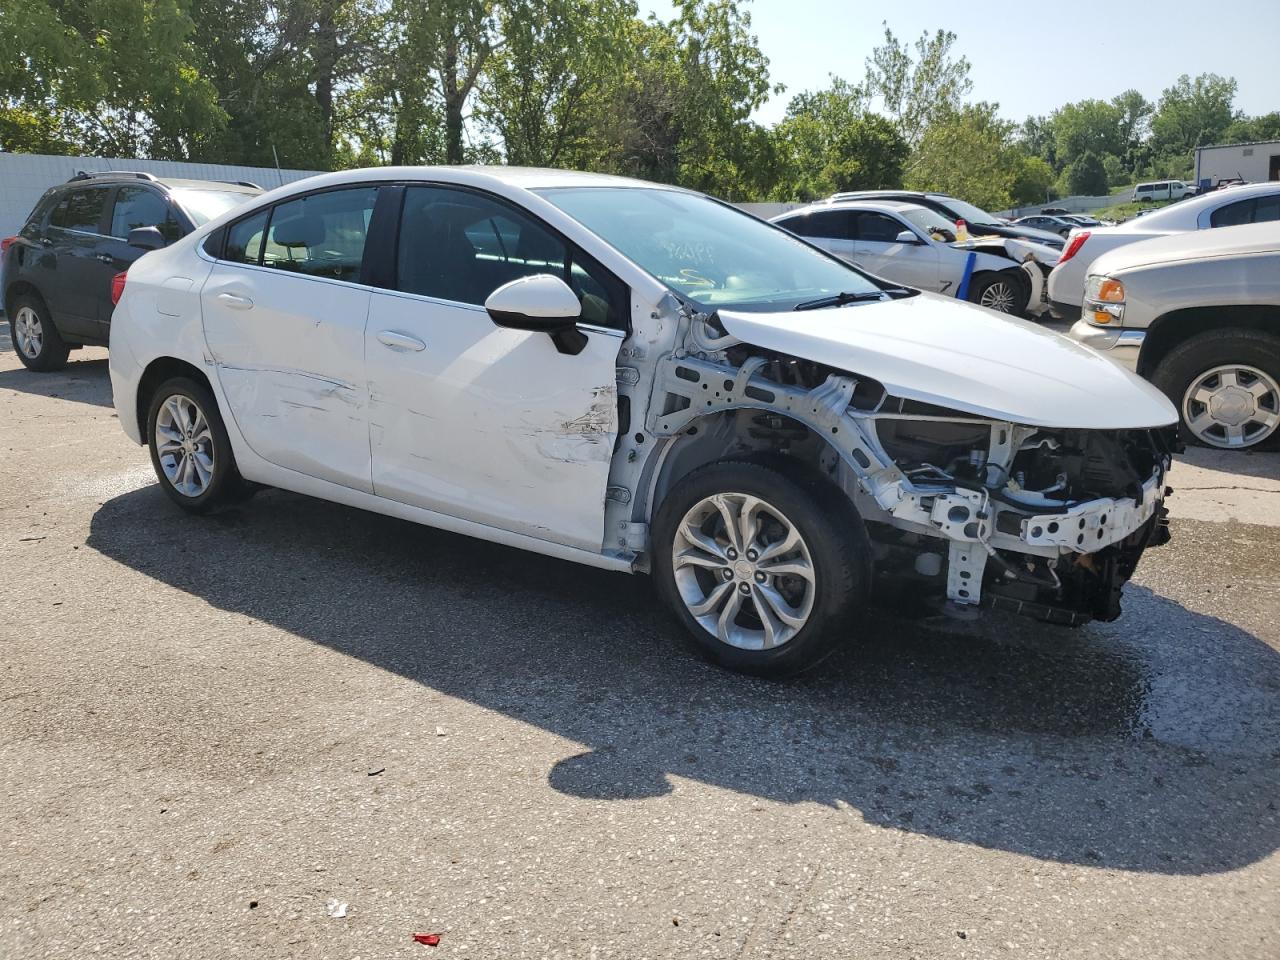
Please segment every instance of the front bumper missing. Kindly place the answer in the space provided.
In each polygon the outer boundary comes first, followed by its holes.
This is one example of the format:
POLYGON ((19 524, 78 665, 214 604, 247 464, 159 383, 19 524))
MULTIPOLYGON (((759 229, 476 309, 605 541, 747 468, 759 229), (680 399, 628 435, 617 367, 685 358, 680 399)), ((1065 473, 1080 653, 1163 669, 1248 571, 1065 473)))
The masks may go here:
POLYGON ((1076 505, 1061 513, 1037 515, 1022 520, 1021 540, 1032 546, 1051 546, 1082 554, 1092 553, 1125 539, 1146 524, 1159 508, 1165 470, 1158 468, 1145 484, 1138 498, 1105 498, 1076 505))

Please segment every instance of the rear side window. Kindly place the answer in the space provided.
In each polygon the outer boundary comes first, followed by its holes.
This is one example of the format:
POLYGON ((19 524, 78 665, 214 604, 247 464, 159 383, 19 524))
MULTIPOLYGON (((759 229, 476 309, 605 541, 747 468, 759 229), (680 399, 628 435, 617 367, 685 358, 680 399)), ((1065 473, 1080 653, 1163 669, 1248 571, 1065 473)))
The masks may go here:
POLYGON ((51 226, 88 233, 96 233, 100 231, 108 191, 105 187, 73 191, 54 209, 51 219, 51 226))
POLYGON ((359 280, 367 234, 377 195, 377 187, 335 190, 303 197, 272 208, 262 256, 263 266, 314 276, 355 282, 359 280))
POLYGON ((238 263, 257 264, 261 262, 262 241, 266 231, 267 220, 269 211, 263 210, 232 225, 228 228, 225 248, 222 259, 238 263))
POLYGON ((816 211, 793 219, 783 224, 785 228, 800 236, 812 238, 849 240, 853 238, 852 223, 852 215, 846 211, 816 211))
POLYGON ((1210 219, 1211 226, 1215 228, 1245 224, 1252 222, 1254 203, 1254 199, 1248 199, 1229 204, 1213 212, 1210 219))
POLYGON ((110 234, 114 237, 127 240, 130 232, 133 228, 152 226, 157 227, 168 243, 180 238, 181 231, 178 223, 167 200, 156 192, 147 188, 125 186, 118 189, 112 212, 110 234))
POLYGON ((58 196, 56 190, 50 190, 40 199, 27 220, 26 227, 36 227, 41 226, 57 202, 58 196))

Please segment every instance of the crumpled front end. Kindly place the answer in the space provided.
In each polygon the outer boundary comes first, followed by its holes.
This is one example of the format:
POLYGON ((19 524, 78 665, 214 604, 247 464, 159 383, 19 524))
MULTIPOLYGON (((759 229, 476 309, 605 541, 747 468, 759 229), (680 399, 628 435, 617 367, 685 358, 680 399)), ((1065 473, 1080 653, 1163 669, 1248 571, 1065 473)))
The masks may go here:
POLYGON ((1091 619, 1113 620, 1120 614, 1120 588, 1130 579, 1145 548, 1168 540, 1165 505, 1166 477, 1177 441, 1174 427, 1114 431, 1045 429, 951 417, 920 419, 906 417, 876 418, 877 439, 902 476, 866 492, 886 517, 876 539, 883 546, 882 569, 939 589, 954 608, 984 604, 1058 623, 1076 626, 1091 619))

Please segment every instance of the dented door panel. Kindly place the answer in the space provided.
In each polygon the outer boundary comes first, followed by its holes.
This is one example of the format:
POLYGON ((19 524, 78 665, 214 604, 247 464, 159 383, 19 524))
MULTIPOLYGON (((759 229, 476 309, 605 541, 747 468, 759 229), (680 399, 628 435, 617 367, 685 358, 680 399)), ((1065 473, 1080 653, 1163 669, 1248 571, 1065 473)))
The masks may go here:
POLYGON ((587 327, 588 346, 576 357, 559 353, 547 335, 496 327, 482 308, 396 293, 374 293, 367 336, 368 378, 374 386, 369 409, 374 492, 384 497, 539 538, 596 551, 602 548, 605 491, 618 427, 615 368, 622 332, 587 327), (404 349, 400 337, 425 344, 422 349, 404 349))
POLYGON ((218 263, 205 283, 201 295, 206 342, 235 424, 253 452, 270 463, 367 492, 372 492, 367 417, 368 393, 364 370, 364 331, 371 297, 368 288, 264 268, 218 263))

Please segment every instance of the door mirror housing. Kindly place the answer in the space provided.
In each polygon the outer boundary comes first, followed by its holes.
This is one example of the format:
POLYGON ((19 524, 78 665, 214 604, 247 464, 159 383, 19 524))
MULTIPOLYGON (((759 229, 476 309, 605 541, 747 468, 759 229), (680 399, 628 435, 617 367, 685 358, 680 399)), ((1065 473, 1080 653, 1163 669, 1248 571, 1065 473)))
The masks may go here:
POLYGON ((128 239, 128 245, 148 251, 162 248, 166 246, 166 242, 159 228, 155 226, 145 226, 130 229, 128 239))
POLYGON ((910 230, 903 229, 895 238, 895 243, 908 244, 920 244, 921 242, 917 236, 910 230))
POLYGON ((485 308, 495 325, 513 329, 548 333, 559 352, 574 355, 580 353, 588 341, 586 336, 575 326, 581 317, 581 305, 576 295, 564 280, 551 274, 538 274, 511 281, 497 288, 485 301, 485 308))

